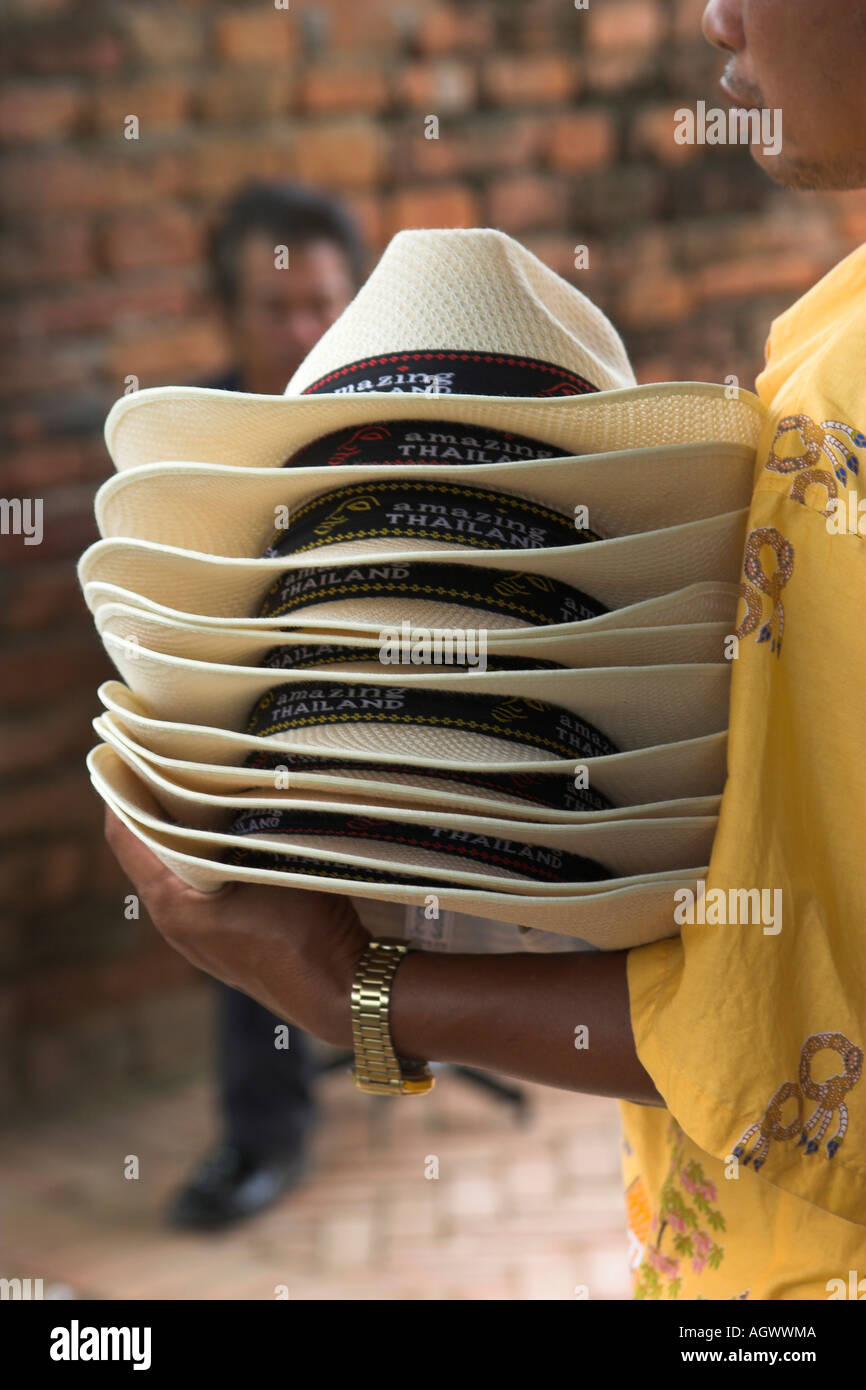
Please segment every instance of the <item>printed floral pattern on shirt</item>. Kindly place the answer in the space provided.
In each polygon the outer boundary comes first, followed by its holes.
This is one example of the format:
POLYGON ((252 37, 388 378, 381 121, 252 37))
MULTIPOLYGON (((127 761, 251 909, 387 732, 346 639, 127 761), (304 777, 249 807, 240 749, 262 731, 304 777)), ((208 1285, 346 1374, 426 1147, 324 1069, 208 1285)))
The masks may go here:
POLYGON ((681 1292, 684 1272, 689 1265, 693 1273, 700 1274, 705 1268, 718 1269, 725 1254, 715 1235, 726 1230, 724 1217, 717 1205, 718 1197, 715 1184, 705 1177, 702 1164, 696 1158, 687 1158, 685 1135, 673 1118, 667 1131, 672 1147, 669 1168, 660 1193, 658 1209, 652 1216, 634 1282, 634 1298, 639 1299, 677 1298, 681 1292))

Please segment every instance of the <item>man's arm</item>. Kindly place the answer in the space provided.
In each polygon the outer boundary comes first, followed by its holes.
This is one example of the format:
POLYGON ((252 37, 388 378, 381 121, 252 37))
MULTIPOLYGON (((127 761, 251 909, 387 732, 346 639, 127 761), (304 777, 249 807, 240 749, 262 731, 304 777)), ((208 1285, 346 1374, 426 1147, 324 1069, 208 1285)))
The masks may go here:
MULTIPOLYGON (((413 951, 400 963, 391 988, 390 1029, 395 1052, 404 1057, 466 1064, 554 1087, 656 1105, 664 1103, 637 1057, 631 1028, 625 952, 573 952, 553 954, 452 955, 413 951)), ((347 979, 342 1000, 337 1000, 330 1041, 351 1048, 352 1041, 347 979)))

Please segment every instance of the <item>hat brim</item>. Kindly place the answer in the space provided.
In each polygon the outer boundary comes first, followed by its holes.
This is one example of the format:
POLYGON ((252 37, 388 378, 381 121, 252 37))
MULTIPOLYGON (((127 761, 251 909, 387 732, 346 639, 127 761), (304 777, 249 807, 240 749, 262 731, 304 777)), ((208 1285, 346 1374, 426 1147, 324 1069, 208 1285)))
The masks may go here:
MULTIPOLYGON (((262 834, 240 837, 225 831, 199 829, 167 819, 173 811, 156 799, 154 785, 142 777, 130 758, 102 743, 90 751, 86 763, 98 791, 120 805, 141 824, 161 833, 178 833, 215 855, 237 847, 240 840, 244 847, 325 861, 350 870, 352 865, 389 874, 417 873, 422 883, 426 873, 455 886, 548 898, 579 897, 599 890, 599 881, 539 884, 526 878, 493 871, 486 865, 449 861, 446 856, 397 844, 353 839, 348 828, 344 843, 312 834, 262 834)), ((482 817, 449 816, 447 831, 507 840, 588 857, 607 866, 613 876, 600 882, 609 890, 628 885, 629 880, 697 869, 709 856, 717 821, 716 816, 623 820, 594 824, 555 826, 482 817)), ((385 825, 443 828, 441 813, 404 808, 377 808, 374 817, 385 825)), ((236 811, 276 805, 274 797, 259 800, 243 798, 234 803, 236 811)), ((177 808, 189 801, 162 787, 158 794, 177 808)), ((345 816, 366 814, 361 804, 340 806, 345 816)), ((326 801, 309 803, 306 810, 332 811, 334 806, 326 801)))
MULTIPOLYGON (((584 760, 590 783, 616 804, 632 804, 651 791, 660 800, 711 795, 723 785, 726 773, 727 731, 715 733, 584 760)), ((119 726, 129 740, 173 763, 186 765, 189 757, 197 760, 190 765, 205 770, 215 765, 239 764, 252 752, 261 749, 261 740, 255 736, 220 728, 155 718, 129 688, 116 681, 108 681, 99 687, 99 696, 115 727, 119 726)), ((574 775, 574 760, 538 759, 515 761, 499 759, 492 763, 478 762, 477 767, 483 771, 510 773, 524 771, 553 776, 574 775)), ((376 763, 393 772, 423 773, 430 763, 416 753, 406 754, 383 750, 376 753, 376 763)), ((364 750, 343 749, 339 755, 348 775, 355 776, 356 766, 370 757, 364 750)), ((466 770, 463 761, 437 757, 436 768, 454 773, 466 770)), ((321 759, 331 757, 325 750, 321 759)))
MULTIPOLYGON (((748 509, 744 509, 677 526, 580 546, 528 551, 472 551, 450 547, 413 549, 382 546, 364 556, 364 564, 434 563, 444 565, 464 564, 501 570, 510 575, 543 575, 589 594, 609 609, 617 609, 681 589, 686 584, 711 582, 740 573, 748 509)), ((301 569, 329 570, 358 556, 341 554, 342 547, 296 559, 242 559, 209 555, 149 542, 120 538, 95 542, 81 557, 77 574, 88 598, 91 583, 112 584, 177 615, 253 620, 267 592, 278 576, 301 569)), ((510 617, 484 613, 484 622, 471 623, 472 611, 468 606, 460 622, 461 604, 439 604, 445 616, 436 618, 436 604, 405 599, 350 598, 318 602, 281 616, 270 626, 350 629, 377 633, 383 624, 406 619, 432 627, 477 626, 521 629, 510 617)))
MULTIPOLYGON (((730 622, 739 598, 739 587, 731 583, 702 582, 585 620, 566 624, 502 629, 483 628, 491 646, 518 641, 525 647, 537 642, 623 631, 647 627, 670 627, 682 625, 730 622)), ((252 618, 199 615, 157 603, 132 590, 94 580, 83 585, 85 599, 95 617, 103 608, 138 609, 152 618, 181 625, 206 627, 210 632, 262 632, 271 634, 271 639, 289 635, 280 617, 252 618)), ((375 640, 370 625, 364 629, 313 626, 292 630, 296 640, 338 643, 375 640)))
MULTIPOLYGON (((622 750, 720 732, 726 726, 731 663, 528 671, 444 672, 430 670, 400 675, 399 687, 538 700, 567 709, 600 728, 622 750)), ((272 688, 311 684, 310 672, 206 663, 151 651, 105 633, 105 647, 129 688, 161 719, 240 731, 255 703, 272 688)), ((458 735, 411 725, 365 723, 320 725, 273 736, 268 746, 382 747, 374 732, 380 726, 395 747, 409 751, 426 749, 431 757, 447 756, 446 748, 458 735)), ((363 676, 364 688, 394 688, 393 676, 383 672, 363 676)), ((357 685, 357 675, 333 672, 326 677, 330 687, 357 685)), ((471 748, 500 742, 466 734, 462 744, 468 756, 471 748)), ((532 749, 514 744, 514 760, 530 759, 532 749)), ((508 757, 508 749, 496 748, 489 757, 508 757)))
POLYGON ((599 453, 700 440, 725 440, 755 448, 766 413, 758 397, 744 390, 711 383, 657 383, 584 395, 548 398, 459 395, 432 396, 426 393, 356 393, 303 396, 272 396, 197 387, 167 386, 142 389, 124 396, 114 403, 105 422, 105 442, 117 470, 170 459, 270 468, 279 467, 302 446, 343 426, 387 419, 442 419, 527 435, 572 453, 599 453))
MULTIPOLYGON (((615 950, 628 949, 677 935, 672 908, 674 891, 705 879, 707 865, 693 871, 684 871, 581 897, 554 899, 541 895, 517 897, 508 894, 457 887, 437 890, 439 910, 475 915, 502 923, 535 928, 585 942, 598 949, 615 950)), ((339 878, 294 874, 246 866, 218 865, 182 832, 154 831, 137 821, 128 810, 93 779, 106 804, 170 871, 199 892, 216 892, 227 882, 235 881, 328 892, 351 897, 366 930, 372 935, 401 936, 403 906, 426 907, 430 891, 423 886, 401 888, 339 878)))
MULTIPOLYGON (((402 806, 457 814, 562 825, 597 823, 614 820, 718 815, 723 774, 711 782, 713 794, 684 796, 658 801, 652 773, 654 759, 641 759, 641 753, 614 756, 638 761, 637 768, 632 767, 632 799, 598 811, 562 811, 514 797, 506 798, 466 782, 445 782, 430 775, 435 769, 389 769, 379 763, 374 772, 363 768, 352 777, 350 763, 343 766, 340 772, 291 771, 291 798, 361 803, 368 807, 389 806, 394 810, 402 806)), ((211 803, 210 797, 222 798, 253 790, 262 795, 275 789, 274 771, 241 766, 199 763, 164 757, 134 740, 110 713, 94 718, 93 730, 122 757, 129 755, 145 780, 157 787, 164 784, 191 797, 182 821, 203 828, 217 826, 222 818, 221 802, 211 803)), ((590 760, 587 766, 591 784, 598 790, 594 764, 602 760, 590 760)))
MULTIPOLYGON (((307 657, 311 643, 307 632, 276 632, 260 628, 223 628, 175 619, 124 603, 103 603, 94 615, 98 633, 139 644, 154 652, 221 664, 261 665, 267 653, 280 650, 286 663, 284 669, 293 669, 292 652, 297 649, 306 657, 303 669, 364 674, 383 670, 381 641, 375 636, 349 636, 336 645, 330 637, 321 643, 322 661, 311 665, 307 657), (334 661, 328 653, 338 653, 344 649, 353 654, 342 661, 334 661)), ((735 606, 732 601, 726 621, 587 632, 549 637, 544 628, 529 630, 532 635, 502 640, 501 633, 494 631, 486 639, 490 656, 507 663, 508 657, 554 662, 569 668, 705 663, 725 660, 725 642, 731 631, 735 606)), ((398 668, 417 671, 419 666, 406 662, 398 668)))
MULTIPOLYGON (((258 558, 274 538, 277 509, 286 508, 290 519, 308 501, 346 487, 405 478, 408 486, 429 480, 527 498, 569 518, 579 504, 589 517, 580 522, 605 537, 616 538, 672 527, 746 507, 751 496, 755 449, 745 445, 707 442, 542 461, 457 466, 416 464, 398 470, 390 464, 286 469, 238 467, 207 463, 163 462, 129 469, 110 478, 96 493, 96 516, 101 536, 143 540, 213 555, 258 558)), ((354 543, 359 552, 401 542, 385 539, 354 543)), ((310 557, 334 553, 330 544, 303 552, 310 557)))

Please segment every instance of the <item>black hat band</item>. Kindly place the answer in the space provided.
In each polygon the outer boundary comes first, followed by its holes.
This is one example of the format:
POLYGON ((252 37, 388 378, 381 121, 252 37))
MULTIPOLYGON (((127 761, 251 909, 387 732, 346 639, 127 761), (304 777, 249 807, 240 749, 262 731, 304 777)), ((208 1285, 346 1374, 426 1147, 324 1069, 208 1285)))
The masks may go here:
MULTIPOLYGON (((458 770, 433 765, 423 768, 401 768, 396 770, 427 780, 497 792, 506 797, 511 796, 530 804, 568 812, 583 812, 609 809, 612 804, 604 794, 594 789, 576 785, 572 770, 554 775, 536 772, 500 773, 481 772, 471 766, 458 770)), ((345 776, 348 770, 370 772, 380 778, 395 771, 394 766, 373 760, 353 761, 348 765, 345 759, 257 749, 244 760, 244 767, 262 771, 285 769, 288 774, 306 771, 345 776)))
POLYGON ((412 419, 408 420, 386 420, 348 426, 316 439, 293 454, 284 462, 283 467, 329 467, 359 465, 441 465, 445 466, 503 464, 565 457, 567 452, 549 443, 516 433, 452 421, 412 419))
POLYGON ((437 395, 473 395, 529 397, 550 397, 595 393, 599 389, 579 374, 559 365, 534 358, 481 351, 451 350, 425 350, 383 354, 364 358, 331 371, 305 388, 301 395, 389 393, 437 395))
POLYGON ((609 611, 601 603, 581 591, 548 576, 488 567, 432 562, 362 563, 287 571, 276 580, 263 599, 258 617, 279 617, 292 615, 312 605, 379 598, 451 604, 506 617, 531 626, 546 626, 590 620, 609 611))
MULTIPOLYGON (((599 881, 610 877, 610 873, 596 861, 557 848, 514 841, 508 838, 478 832, 397 822, 359 815, 308 811, 301 809, 251 808, 240 813, 233 822, 230 833, 240 835, 279 835, 354 838, 429 852, 433 851, 471 866, 517 874, 526 879, 542 883, 554 883, 599 881)), ((351 865, 344 870, 351 877, 351 865)))
POLYGON ((302 554, 327 546, 370 540, 421 540, 485 550, 514 549, 522 550, 572 546, 601 539, 595 531, 575 526, 575 519, 531 500, 492 490, 430 480, 402 477, 348 485, 310 500, 291 514, 286 525, 276 530, 264 558, 302 554))
POLYGON ((592 724, 568 710, 544 701, 512 696, 393 685, 330 685, 305 682, 275 687, 259 699, 251 711, 245 733, 266 738, 283 732, 346 724, 366 725, 418 726, 476 734, 543 751, 561 759, 607 756, 619 751, 612 741, 592 724))

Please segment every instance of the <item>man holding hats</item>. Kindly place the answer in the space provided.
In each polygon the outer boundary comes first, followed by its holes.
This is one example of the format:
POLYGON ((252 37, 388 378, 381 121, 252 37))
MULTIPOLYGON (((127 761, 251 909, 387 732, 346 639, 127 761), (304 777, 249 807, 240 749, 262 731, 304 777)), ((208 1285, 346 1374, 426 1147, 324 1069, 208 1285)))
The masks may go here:
MULTIPOLYGON (((850 1270, 866 1271, 866 1080, 862 1077, 864 1041, 863 718, 866 689, 863 532, 858 523, 866 457, 866 247, 859 248, 773 324, 757 389, 765 408, 748 517, 731 688, 727 776, 706 884, 676 896, 680 934, 630 949, 549 955, 409 953, 390 971, 387 1026, 394 1052, 406 1063, 404 1094, 427 1059, 458 1062, 562 1088, 618 1098, 623 1102, 625 1183, 636 1297, 755 1300, 833 1297, 850 1270), (588 1029, 589 1047, 574 1048, 575 1027, 588 1029), (746 902, 760 906, 760 917, 741 915, 746 902)), ((165 937, 196 965, 334 1045, 359 1048, 351 1004, 368 938, 350 901, 337 895, 240 882, 205 895, 181 882, 115 817, 108 815, 107 837, 165 937)), ((866 187, 866 129, 861 82, 866 56, 866 19, 848 0, 710 0, 704 32, 729 58, 723 89, 734 102, 784 111, 782 154, 754 154, 778 182, 797 188, 866 187)))

